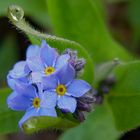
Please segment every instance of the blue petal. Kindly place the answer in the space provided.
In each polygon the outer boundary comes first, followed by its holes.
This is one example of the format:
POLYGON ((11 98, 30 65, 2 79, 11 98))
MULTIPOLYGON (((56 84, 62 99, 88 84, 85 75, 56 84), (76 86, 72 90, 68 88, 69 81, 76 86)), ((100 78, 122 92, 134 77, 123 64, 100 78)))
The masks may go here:
POLYGON ((44 71, 45 68, 40 58, 41 57, 31 57, 27 59, 27 63, 31 71, 35 72, 38 71, 44 71))
POLYGON ((19 94, 15 92, 13 92, 8 96, 7 100, 7 104, 19 94))
POLYGON ((34 83, 40 83, 42 81, 42 77, 44 77, 46 75, 42 72, 32 72, 31 75, 31 82, 34 83))
POLYGON ((26 63, 26 61, 19 61, 21 62, 17 62, 14 66, 13 70, 12 70, 9 72, 10 76, 14 78, 18 78, 23 77, 29 74, 30 71, 26 63))
POLYGON ((22 96, 15 92, 14 92, 11 94, 10 95, 7 99, 7 101, 8 107, 12 109, 13 110, 19 111, 23 111, 30 107, 31 103, 31 102, 30 98, 29 98, 22 96))
POLYGON ((77 105, 77 103, 76 99, 75 99, 72 97, 64 95, 65 96, 61 96, 58 100, 58 104, 57 104, 59 108, 63 110, 67 110, 72 113, 76 111, 75 110, 77 105))
POLYGON ((21 83, 28 85, 30 81, 30 73, 28 76, 16 79, 17 82, 23 84, 21 83))
POLYGON ((58 85, 58 80, 54 74, 51 75, 47 77, 43 77, 42 80, 43 89, 46 90, 52 90, 56 89, 57 83, 58 85))
POLYGON ((56 117, 57 115, 55 108, 42 108, 44 107, 40 108, 38 112, 39 114, 39 116, 47 116, 56 117))
POLYGON ((62 67, 66 64, 67 64, 67 63, 70 58, 71 57, 67 54, 65 54, 60 56, 57 58, 57 60, 55 66, 56 69, 60 69, 62 67))
POLYGON ((39 46, 35 45, 30 45, 27 50, 26 54, 26 58, 38 56, 39 58, 40 54, 40 50, 39 46))
POLYGON ((37 89, 38 89, 38 93, 42 94, 43 92, 43 88, 42 83, 36 83, 37 89))
POLYGON ((18 83, 16 83, 15 91, 19 94, 21 95, 29 98, 33 98, 37 96, 38 95, 36 91, 36 89, 33 85, 29 85, 18 83))
POLYGON ((43 62, 48 66, 53 66, 56 61, 56 59, 58 56, 58 54, 56 50, 55 49, 48 46, 45 41, 42 41, 42 45, 40 46, 42 46, 41 51, 41 56, 40 54, 41 58, 42 62, 43 62))
POLYGON ((14 79, 8 74, 7 77, 7 83, 10 88, 14 90, 15 88, 16 80, 14 79))
POLYGON ((60 84, 68 85, 74 78, 75 76, 75 71, 73 67, 69 64, 64 65, 61 69, 59 69, 56 73, 56 74, 58 78, 60 84))
POLYGON ((29 108, 26 112, 25 114, 19 122, 19 125, 22 129, 22 124, 30 118, 38 116, 47 116, 56 117, 57 115, 55 109, 55 108, 48 109, 44 108, 41 108, 38 110, 39 109, 29 108))
POLYGON ((46 91, 42 94, 43 96, 42 97, 42 101, 41 106, 48 108, 54 108, 56 106, 57 98, 58 97, 56 93, 54 92, 46 91))
POLYGON ((26 77, 18 78, 13 78, 9 75, 11 74, 8 74, 7 79, 7 83, 10 88, 14 90, 15 90, 16 84, 20 83, 21 84, 29 84, 29 80, 27 76, 26 77))
POLYGON ((84 95, 86 93, 91 89, 91 86, 86 82, 82 80, 73 80, 71 84, 69 84, 69 87, 68 85, 67 90, 68 94, 69 94, 75 97, 80 97, 84 95))

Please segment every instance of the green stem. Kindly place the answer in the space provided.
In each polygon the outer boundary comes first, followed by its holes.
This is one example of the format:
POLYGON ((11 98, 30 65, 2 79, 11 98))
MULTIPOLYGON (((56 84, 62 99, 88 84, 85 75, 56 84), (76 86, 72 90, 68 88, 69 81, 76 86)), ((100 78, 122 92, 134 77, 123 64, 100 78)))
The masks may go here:
POLYGON ((59 43, 66 45, 68 44, 69 45, 77 47, 83 47, 80 44, 74 41, 70 41, 70 40, 54 36, 42 33, 41 32, 36 30, 27 23, 24 18, 24 12, 22 8, 16 5, 12 5, 8 7, 8 17, 13 24, 19 29, 23 31, 28 34, 35 36, 39 38, 44 39, 49 42, 58 42, 59 40, 59 43))

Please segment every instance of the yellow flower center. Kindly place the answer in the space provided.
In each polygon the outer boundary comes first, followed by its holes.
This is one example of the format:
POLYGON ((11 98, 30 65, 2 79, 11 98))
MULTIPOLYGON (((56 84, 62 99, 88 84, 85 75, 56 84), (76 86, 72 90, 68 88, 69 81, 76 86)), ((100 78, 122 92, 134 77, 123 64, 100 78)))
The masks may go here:
POLYGON ((63 96, 66 92, 67 89, 66 88, 64 85, 58 85, 56 88, 56 93, 61 96, 63 96))
POLYGON ((33 103, 34 108, 39 108, 40 106, 40 99, 38 98, 34 98, 33 103))
POLYGON ((52 74, 55 70, 53 67, 47 67, 45 70, 45 74, 48 75, 52 74))

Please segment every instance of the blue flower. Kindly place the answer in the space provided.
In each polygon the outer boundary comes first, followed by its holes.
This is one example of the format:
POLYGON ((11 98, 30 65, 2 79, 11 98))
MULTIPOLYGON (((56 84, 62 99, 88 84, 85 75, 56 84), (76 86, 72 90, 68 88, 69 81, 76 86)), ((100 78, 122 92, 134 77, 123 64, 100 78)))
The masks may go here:
POLYGON ((12 110, 21 111, 26 111, 25 115, 23 117, 20 121, 19 124, 21 128, 22 126, 22 124, 28 119, 34 116, 49 116, 56 117, 57 115, 55 110, 55 106, 56 104, 54 100, 54 95, 47 93, 49 94, 44 94, 38 85, 38 90, 32 85, 16 84, 15 89, 15 91, 8 97, 7 101, 8 107, 12 109, 12 110))
POLYGON ((84 97, 82 96, 87 93, 91 88, 91 87, 88 83, 84 81, 79 79, 75 79, 77 72, 83 69, 85 63, 82 59, 78 59, 77 54, 73 51, 69 51, 64 54, 60 55, 58 53, 55 49, 48 46, 45 41, 42 41, 41 48, 37 45, 30 45, 27 50, 26 57, 26 61, 21 61, 15 64, 13 68, 9 73, 7 77, 8 82, 9 86, 13 89, 13 93, 8 97, 7 101, 8 107, 13 110, 20 111, 27 111, 23 117, 19 122, 20 128, 24 122, 30 118, 36 116, 48 116, 55 117, 57 116, 55 108, 56 106, 60 109, 65 112, 69 112, 74 113, 76 109, 80 108, 84 109, 88 103, 84 101, 84 107, 81 101, 79 104, 80 97, 84 97))
POLYGON ((79 97, 83 96, 86 93, 91 89, 91 86, 86 82, 82 80, 74 79, 75 77, 75 71, 71 65, 70 64, 66 64, 58 71, 54 74, 51 75, 47 77, 43 77, 42 80, 43 88, 46 94, 46 95, 52 93, 50 94, 54 95, 54 102, 56 102, 57 106, 62 110, 68 111, 72 113, 75 112, 76 106, 77 108, 77 103, 76 98, 79 97))
MULTIPOLYGON (((14 91, 16 83, 18 82, 19 83, 20 81, 21 85, 23 83, 24 85, 24 83, 28 84, 32 83, 31 75, 31 71, 28 66, 26 61, 20 61, 16 63, 11 71, 10 70, 7 76, 7 82, 11 89, 12 88, 14 91)), ((37 56, 39 57, 40 52, 40 48, 36 45, 30 45, 27 51, 26 55, 26 59, 37 56)))
POLYGON ((42 75, 43 76, 48 75, 58 70, 59 69, 68 62, 68 61, 70 57, 68 54, 64 54, 59 56, 56 50, 48 46, 45 41, 42 41, 41 48, 37 45, 30 45, 27 50, 26 55, 26 61, 23 61, 17 62, 13 68, 9 73, 7 77, 7 81, 9 86, 13 89, 15 88, 16 81, 17 82, 29 84, 32 83, 36 83, 41 82, 42 75))
POLYGON ((15 89, 15 86, 16 82, 27 83, 29 82, 29 75, 30 71, 27 65, 26 61, 20 61, 16 63, 13 68, 9 73, 7 77, 7 81, 9 86, 13 89, 15 89))
MULTIPOLYGON (((29 67, 32 72, 32 74, 31 72, 33 82, 41 82, 41 78, 44 76, 47 76, 55 72, 60 69, 67 63, 70 58, 71 57, 67 54, 64 54, 59 56, 57 52, 54 48, 52 48, 46 44, 46 41, 42 41, 41 47, 40 51, 38 51, 39 53, 35 56, 31 56, 30 53, 27 53, 27 63, 29 67), (32 57, 29 57, 30 56, 32 57)), ((34 47, 29 47, 28 52, 36 51, 34 51, 34 47)))

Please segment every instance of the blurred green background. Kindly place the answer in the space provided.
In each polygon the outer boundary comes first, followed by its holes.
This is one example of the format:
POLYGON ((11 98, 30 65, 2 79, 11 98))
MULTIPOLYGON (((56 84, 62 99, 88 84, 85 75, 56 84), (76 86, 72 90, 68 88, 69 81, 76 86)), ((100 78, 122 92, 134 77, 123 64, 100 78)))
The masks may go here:
MULTIPOLYGON (((87 49, 95 64, 98 64, 110 60, 119 55, 119 57, 125 60, 131 59, 129 52, 134 56, 139 57, 140 55, 140 0, 89 0, 94 3, 91 5, 87 2, 83 0, 80 1, 78 0, 73 1, 65 0, 13 0, 1 0, 0 3, 0 87, 6 87, 6 76, 8 72, 12 67, 14 63, 20 60, 25 58, 25 53, 26 49, 30 43, 28 39, 25 34, 15 28, 9 21, 6 14, 8 5, 12 4, 16 4, 20 6, 24 9, 25 13, 25 17, 28 22, 36 29, 51 34, 55 34, 59 36, 74 40, 80 43, 85 46, 91 46, 87 48, 87 49), (94 14, 91 10, 92 6, 93 6, 95 11, 97 9, 98 14, 94 14), (105 56, 104 54, 105 52, 110 52, 105 56), (85 9, 82 8, 84 4, 85 9)), ((0 136, 0 140, 35 140, 39 139, 44 140, 56 140, 62 132, 54 130, 52 131, 46 131, 36 134, 30 136, 26 136, 22 133, 18 133, 5 135, 0 136)), ((140 131, 138 127, 137 129, 123 134, 117 139, 124 140, 140 140, 140 131)), ((92 131, 98 133, 98 131, 103 131, 104 128, 99 127, 97 130, 97 128, 86 123, 87 127, 87 135, 82 139, 93 140, 90 136, 92 133, 92 131)), ((107 140, 114 140, 118 134, 114 129, 112 132, 112 123, 107 133, 109 137, 111 132, 112 136, 107 140)), ((103 122, 112 121, 106 113, 101 108, 100 111, 104 114, 104 118, 103 122)), ((95 140, 100 140, 99 136, 95 136, 95 140)), ((97 113, 94 117, 98 117, 98 110, 97 113)), ((81 139, 77 136, 77 140, 81 139)), ((77 131, 79 133, 83 132, 77 131)), ((68 137, 71 139, 71 136, 68 137)), ((97 122, 101 120, 97 120, 97 122)))

